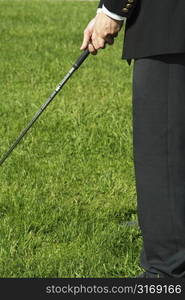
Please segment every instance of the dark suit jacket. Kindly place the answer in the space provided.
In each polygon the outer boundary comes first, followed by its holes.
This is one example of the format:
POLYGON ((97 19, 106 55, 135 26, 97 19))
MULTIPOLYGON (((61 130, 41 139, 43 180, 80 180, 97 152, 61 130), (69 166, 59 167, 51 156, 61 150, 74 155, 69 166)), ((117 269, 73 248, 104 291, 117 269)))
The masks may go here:
POLYGON ((127 17, 124 42, 123 58, 129 59, 172 53, 185 53, 185 0, 101 0, 99 6, 100 7, 104 4, 107 9, 119 15, 127 17))

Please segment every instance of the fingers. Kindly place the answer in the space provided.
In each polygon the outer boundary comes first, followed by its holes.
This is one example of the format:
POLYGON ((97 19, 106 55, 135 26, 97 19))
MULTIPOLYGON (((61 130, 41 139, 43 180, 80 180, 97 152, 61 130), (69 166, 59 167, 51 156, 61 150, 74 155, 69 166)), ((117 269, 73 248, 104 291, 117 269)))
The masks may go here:
POLYGON ((113 45, 114 43, 114 37, 110 35, 108 35, 105 40, 106 40, 106 43, 110 45, 113 45))
POLYGON ((82 44, 80 48, 80 50, 85 50, 88 46, 89 43, 91 39, 91 34, 89 30, 87 29, 85 30, 84 31, 84 36, 82 44))
POLYGON ((99 49, 104 49, 106 46, 106 44, 113 45, 114 43, 114 37, 110 35, 108 35, 105 39, 98 37, 92 36, 92 38, 89 42, 86 48, 88 47, 89 52, 94 55, 96 55, 99 49))
POLYGON ((97 35, 95 34, 97 33, 93 33, 92 36, 91 40, 92 40, 93 47, 97 50, 102 49, 106 48, 105 47, 106 40, 103 38, 97 35))
POLYGON ((93 33, 86 28, 84 31, 84 36, 82 44, 80 48, 80 50, 84 50, 88 48, 89 52, 94 55, 96 55, 98 50, 100 49, 104 49, 106 47, 106 43, 110 45, 113 45, 114 43, 114 38, 117 37, 117 34, 111 35, 110 34, 108 35, 104 38, 100 37, 95 33, 93 33))
POLYGON ((94 47, 91 41, 90 41, 88 45, 88 49, 89 51, 92 55, 96 55, 97 53, 97 51, 94 47))
POLYGON ((84 39, 82 45, 80 49, 83 50, 88 49, 91 54, 96 55, 99 49, 104 49, 106 47, 106 43, 110 45, 113 45, 114 43, 114 38, 117 36, 109 35, 104 38, 99 37, 94 34, 91 35, 88 31, 84 31, 84 39))

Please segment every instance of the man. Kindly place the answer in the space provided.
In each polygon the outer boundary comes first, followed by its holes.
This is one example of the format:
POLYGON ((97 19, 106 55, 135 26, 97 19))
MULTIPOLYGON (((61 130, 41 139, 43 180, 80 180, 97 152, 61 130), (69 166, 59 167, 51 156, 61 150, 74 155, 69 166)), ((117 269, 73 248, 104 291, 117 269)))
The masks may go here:
POLYGON ((125 35, 123 59, 134 60, 133 79, 133 133, 134 165, 135 169, 138 213, 139 223, 143 237, 143 247, 141 255, 141 265, 146 271, 138 277, 156 277, 185 278, 185 272, 185 0, 100 0, 98 14, 89 24, 84 32, 84 38, 81 50, 88 48, 92 54, 96 54, 99 49, 105 47, 106 43, 113 44, 114 40, 121 28, 124 18, 127 19, 125 35))

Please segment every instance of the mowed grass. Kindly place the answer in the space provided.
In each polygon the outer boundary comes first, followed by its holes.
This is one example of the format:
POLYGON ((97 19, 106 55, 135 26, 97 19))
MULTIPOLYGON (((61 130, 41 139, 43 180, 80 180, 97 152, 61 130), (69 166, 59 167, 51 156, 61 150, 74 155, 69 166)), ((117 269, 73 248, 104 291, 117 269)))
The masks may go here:
MULTIPOLYGON (((123 30, 113 46, 100 51, 96 57, 90 56, 70 80, 8 159, 0 168, 0 277, 95 277, 100 278, 131 277, 139 272, 139 255, 142 241, 138 226, 126 226, 127 222, 137 220, 136 207, 136 196, 132 144, 132 111, 131 94, 132 68, 121 58, 123 35, 123 30)), ((96 12, 97 2, 59 1, 48 1, 0 0, 0 7, 0 78, 1 82, 0 121, 0 154, 4 153, 69 70, 80 54, 80 46, 85 26, 96 12)))

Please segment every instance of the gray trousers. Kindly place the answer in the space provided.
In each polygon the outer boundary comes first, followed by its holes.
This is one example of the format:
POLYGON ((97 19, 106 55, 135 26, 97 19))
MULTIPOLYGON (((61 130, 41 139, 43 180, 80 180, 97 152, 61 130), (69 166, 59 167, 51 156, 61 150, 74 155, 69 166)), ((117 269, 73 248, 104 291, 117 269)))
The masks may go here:
POLYGON ((136 184, 138 216, 139 223, 143 238, 143 247, 141 255, 141 266, 147 271, 154 273, 160 273, 168 277, 180 278, 185 276, 185 54, 170 54, 134 60, 133 81, 133 139, 134 161, 136 184))

